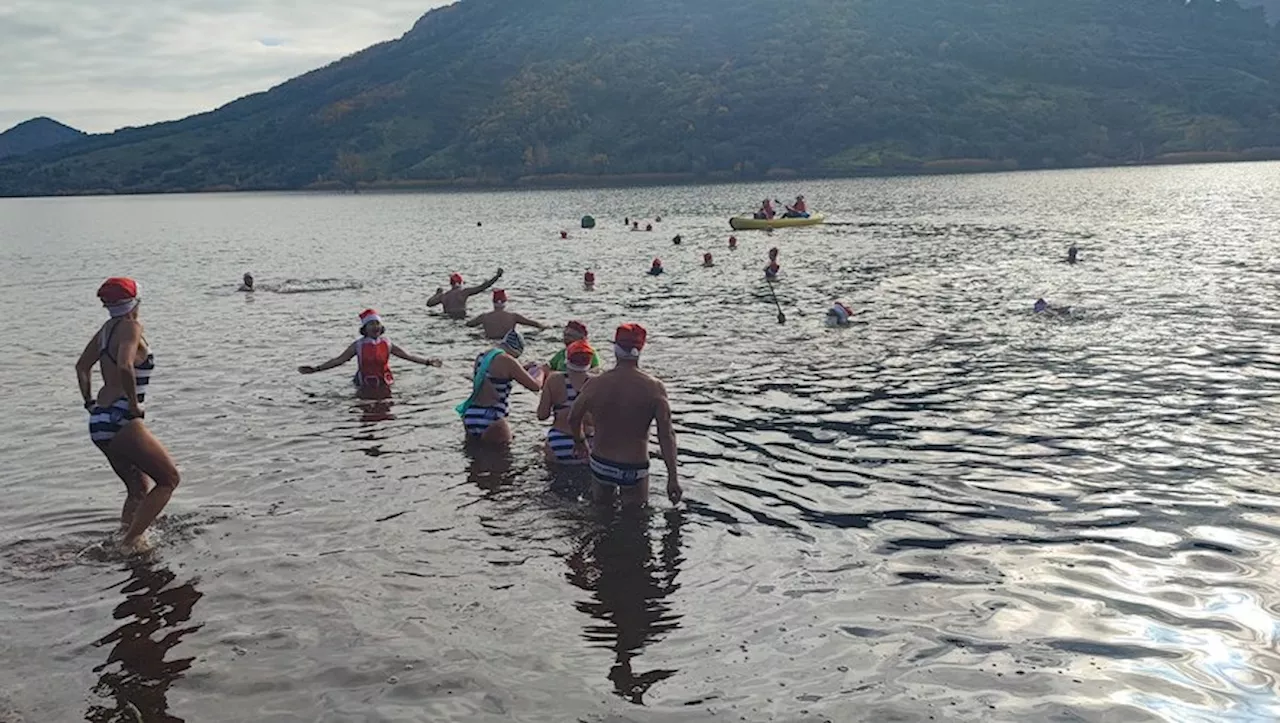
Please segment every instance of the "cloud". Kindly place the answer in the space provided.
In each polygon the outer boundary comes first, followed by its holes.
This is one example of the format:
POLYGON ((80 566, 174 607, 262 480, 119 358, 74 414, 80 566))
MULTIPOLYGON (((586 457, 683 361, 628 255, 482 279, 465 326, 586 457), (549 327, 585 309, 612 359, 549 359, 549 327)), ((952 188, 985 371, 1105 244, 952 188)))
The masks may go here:
POLYGON ((90 132, 107 132, 126 125, 143 125, 210 110, 242 96, 268 88, 297 75, 374 44, 403 35, 425 11, 448 4, 448 0, 310 0, 304 4, 292 0, 7 0, 0 8, 0 131, 31 117, 45 115, 90 132))

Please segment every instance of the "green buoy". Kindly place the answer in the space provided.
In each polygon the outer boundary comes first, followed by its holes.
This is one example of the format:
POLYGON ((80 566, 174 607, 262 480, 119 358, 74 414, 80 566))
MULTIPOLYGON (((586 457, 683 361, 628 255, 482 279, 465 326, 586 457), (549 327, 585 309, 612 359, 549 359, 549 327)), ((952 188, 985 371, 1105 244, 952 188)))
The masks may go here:
POLYGON ((581 227, 584 229, 591 229, 595 227, 596 221, 593 216, 588 215, 584 215, 581 220, 581 227))

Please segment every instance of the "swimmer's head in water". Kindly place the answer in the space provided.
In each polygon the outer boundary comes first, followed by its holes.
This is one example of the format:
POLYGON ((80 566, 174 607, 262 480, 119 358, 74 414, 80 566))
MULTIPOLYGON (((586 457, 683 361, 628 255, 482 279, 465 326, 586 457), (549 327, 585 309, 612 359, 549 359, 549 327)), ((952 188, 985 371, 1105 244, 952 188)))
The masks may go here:
POLYGON ((449 282, 452 287, 461 287, 463 284, 463 277, 457 273, 453 273, 449 278, 449 282))
POLYGON ((505 335, 500 345, 512 356, 519 357, 523 352, 525 347, 523 337, 517 330, 512 330, 505 335))
POLYGON ((647 332, 640 324, 628 323, 618 327, 615 333, 614 344, 616 358, 624 360, 638 360, 647 340, 647 332))
POLYGON ((360 313, 359 317, 360 321, 360 331, 362 335, 371 338, 375 338, 382 335, 385 330, 380 317, 376 310, 370 309, 366 309, 360 313))
POLYGON ((113 277, 107 279, 98 290, 97 295, 112 318, 122 317, 133 311, 140 304, 138 285, 133 279, 125 277, 113 277))
POLYGON ((663 264, 660 258, 654 258, 652 264, 652 268, 662 268, 663 264))
POLYGON ((564 332, 563 337, 565 345, 569 346, 578 341, 585 340, 588 336, 588 330, 586 326, 583 322, 574 320, 569 322, 566 326, 564 332))
POLYGON ((252 286, 254 279, 251 273, 246 272, 243 277, 243 282, 248 286, 252 286))
POLYGON ((501 309, 505 307, 508 299, 506 292, 502 289, 496 289, 492 295, 492 299, 495 309, 501 309))
POLYGON ((592 271, 588 270, 584 274, 584 284, 589 285, 593 285, 595 282, 595 275, 592 271))
POLYGON ((1040 313, 1045 312, 1048 308, 1048 303, 1042 298, 1037 300, 1034 304, 1033 308, 1036 313, 1040 313))
POLYGON ((580 372, 586 372, 590 370, 592 362, 595 356, 595 350, 586 340, 579 340, 568 346, 566 353, 566 367, 569 371, 580 372))

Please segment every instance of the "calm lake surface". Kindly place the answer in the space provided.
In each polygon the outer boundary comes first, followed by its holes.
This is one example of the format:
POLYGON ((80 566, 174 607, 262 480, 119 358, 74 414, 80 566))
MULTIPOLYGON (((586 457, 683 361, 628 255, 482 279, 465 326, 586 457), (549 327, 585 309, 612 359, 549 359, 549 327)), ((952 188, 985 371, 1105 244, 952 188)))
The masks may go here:
MULTIPOLYGON (((247 195, 0 200, 0 298, 13 330, 0 373, 9 400, 0 423, 0 721, 60 721, 1271 721, 1279 719, 1280 481, 1280 164, 1257 164, 730 186, 475 194, 247 195), (513 309, 556 325, 582 318, 600 342, 623 320, 649 326, 646 366, 666 381, 673 400, 687 502, 673 510, 656 483, 651 514, 602 514, 580 498, 582 480, 544 467, 534 394, 515 392, 510 454, 468 455, 453 406, 466 395, 470 361, 486 343, 424 307, 452 270, 478 283, 500 265, 513 309), (114 560, 97 549, 113 530, 124 489, 89 440, 72 366, 105 315, 93 294, 108 274, 139 279, 144 324, 157 361, 147 420, 184 472, 148 560, 114 560), (390 338, 412 352, 444 358, 439 371, 400 363, 391 405, 355 400, 350 367, 304 378, 295 367, 333 357, 356 337, 356 314, 367 305, 382 311, 390 338), (800 192, 839 226, 738 234, 740 249, 727 250, 729 214, 800 192), (781 247, 783 326, 760 275, 769 245, 781 247), (825 329, 822 313, 838 297, 859 311, 852 329, 825 329), (1037 296, 1074 308, 1070 318, 1044 318, 1030 312, 1037 296), (652 234, 627 232, 622 218, 663 216, 652 234), (252 295, 234 292, 245 270, 265 288, 252 295), (666 277, 643 275, 654 255, 665 259, 666 277), (594 232, 576 229, 584 212, 600 220, 594 232), (595 292, 581 289, 585 268, 599 276, 595 292), (1062 262, 1074 241, 1082 262, 1062 262)), ((546 359, 558 348, 559 329, 529 336, 531 357, 546 359)))

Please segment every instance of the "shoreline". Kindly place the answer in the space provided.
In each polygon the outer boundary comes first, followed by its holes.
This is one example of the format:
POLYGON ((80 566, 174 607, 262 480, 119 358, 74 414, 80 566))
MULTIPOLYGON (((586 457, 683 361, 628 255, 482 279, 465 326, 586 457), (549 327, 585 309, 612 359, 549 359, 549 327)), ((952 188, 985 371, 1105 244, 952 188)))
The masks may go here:
POLYGON ((465 177, 451 180, 407 179, 364 182, 352 186, 335 181, 323 181, 295 187, 237 187, 222 185, 164 190, 130 190, 98 189, 39 194, 0 194, 0 199, 247 193, 337 192, 357 194, 363 192, 437 192, 441 193, 487 191, 615 189, 716 184, 748 184, 752 183, 971 175, 1049 171, 1191 165, 1208 165, 1280 161, 1280 146, 1236 151, 1213 151, 1169 153, 1144 160, 1131 162, 1021 167, 1015 160, 961 159, 942 159, 924 162, 915 167, 891 168, 871 168, 854 172, 797 171, 790 169, 774 169, 758 176, 746 177, 731 171, 700 173, 576 174, 552 174, 522 177, 513 181, 465 177))

